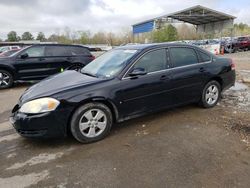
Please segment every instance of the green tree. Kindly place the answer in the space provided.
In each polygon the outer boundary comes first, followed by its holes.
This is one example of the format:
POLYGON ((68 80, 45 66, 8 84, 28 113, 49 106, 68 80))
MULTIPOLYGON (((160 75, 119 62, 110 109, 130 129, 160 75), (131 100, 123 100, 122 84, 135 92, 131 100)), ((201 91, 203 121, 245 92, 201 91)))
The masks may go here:
POLYGON ((90 32, 88 31, 80 31, 78 32, 80 37, 79 40, 79 42, 82 44, 89 44, 90 42, 90 37, 91 39, 90 32))
POLYGON ((10 31, 7 35, 7 41, 11 42, 15 42, 18 41, 18 37, 16 32, 14 31, 10 31))
POLYGON ((156 42, 163 42, 174 41, 178 39, 178 34, 177 29, 172 25, 170 24, 160 29, 154 31, 153 34, 153 41, 156 42))
POLYGON ((41 42, 46 41, 46 38, 43 32, 39 32, 37 36, 36 40, 43 41, 41 42))
POLYGON ((22 35, 22 40, 33 40, 34 38, 30 32, 24 32, 22 35))

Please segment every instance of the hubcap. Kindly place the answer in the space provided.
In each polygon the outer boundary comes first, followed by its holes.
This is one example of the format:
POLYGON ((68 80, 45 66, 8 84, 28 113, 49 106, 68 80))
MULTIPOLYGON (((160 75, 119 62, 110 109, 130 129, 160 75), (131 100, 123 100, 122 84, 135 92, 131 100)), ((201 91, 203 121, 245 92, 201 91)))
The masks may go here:
POLYGON ((8 74, 1 72, 0 73, 0 87, 3 86, 8 86, 10 81, 10 78, 8 74))
POLYGON ((219 94, 218 87, 216 85, 212 85, 207 88, 205 97, 206 101, 209 105, 213 105, 217 100, 219 96, 219 94))
POLYGON ((79 127, 82 134, 87 137, 92 138, 100 135, 105 129, 107 125, 107 118, 105 114, 102 110, 98 109, 92 109, 87 111, 86 111, 81 118, 79 122, 79 127))

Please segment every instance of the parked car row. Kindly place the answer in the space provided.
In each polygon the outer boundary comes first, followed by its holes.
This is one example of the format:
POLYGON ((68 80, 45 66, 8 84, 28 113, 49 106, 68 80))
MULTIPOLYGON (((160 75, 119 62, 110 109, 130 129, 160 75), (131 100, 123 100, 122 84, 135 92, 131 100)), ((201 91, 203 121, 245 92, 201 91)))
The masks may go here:
POLYGON ((201 46, 207 45, 220 44, 220 49, 224 49, 222 50, 226 53, 234 53, 238 51, 245 51, 250 50, 250 36, 244 36, 242 37, 236 37, 230 38, 232 37, 227 37, 219 39, 213 39, 199 40, 183 41, 183 42, 194 45, 201 46))
MULTIPOLYGON (((88 48, 83 46, 77 45, 48 44, 35 45, 24 48, 16 52, 9 56, 1 57, 0 60, 0 89, 7 88, 11 87, 15 81, 27 81, 40 80, 47 77, 57 73, 61 72, 66 69, 79 70, 90 62, 95 58, 90 52, 88 48)), ((9 54, 13 52, 8 51, 9 54)))

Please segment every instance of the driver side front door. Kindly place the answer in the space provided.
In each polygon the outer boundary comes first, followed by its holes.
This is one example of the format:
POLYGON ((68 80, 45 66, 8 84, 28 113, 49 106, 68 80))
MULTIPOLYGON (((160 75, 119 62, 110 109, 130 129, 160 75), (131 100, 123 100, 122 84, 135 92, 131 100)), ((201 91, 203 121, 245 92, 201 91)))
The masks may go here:
POLYGON ((118 100, 121 101, 119 107, 125 119, 128 115, 129 116, 143 113, 156 110, 171 103, 171 98, 169 94, 171 78, 171 73, 168 69, 169 65, 167 59, 167 53, 166 49, 155 49, 157 50, 150 51, 143 55, 129 70, 119 85, 118 100), (138 68, 143 69, 148 73, 144 75, 132 77, 128 74, 133 70, 138 68))
POLYGON ((45 51, 45 46, 32 46, 24 51, 19 55, 17 56, 15 64, 16 69, 18 73, 18 79, 23 80, 40 80, 52 74, 49 73, 52 71, 51 68, 48 63, 44 53, 45 51))

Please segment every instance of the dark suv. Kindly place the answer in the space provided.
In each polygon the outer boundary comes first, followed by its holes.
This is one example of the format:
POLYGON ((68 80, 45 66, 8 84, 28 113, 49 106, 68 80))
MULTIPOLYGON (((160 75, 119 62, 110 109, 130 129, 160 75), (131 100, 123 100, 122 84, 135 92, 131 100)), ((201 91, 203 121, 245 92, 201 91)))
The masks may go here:
POLYGON ((95 58, 90 52, 88 48, 83 46, 77 45, 48 44, 40 44, 27 47, 8 57, 0 58, 0 89, 7 88, 12 86, 14 81, 27 81, 40 80, 54 74, 61 72, 66 69, 70 69, 79 70, 95 58))

